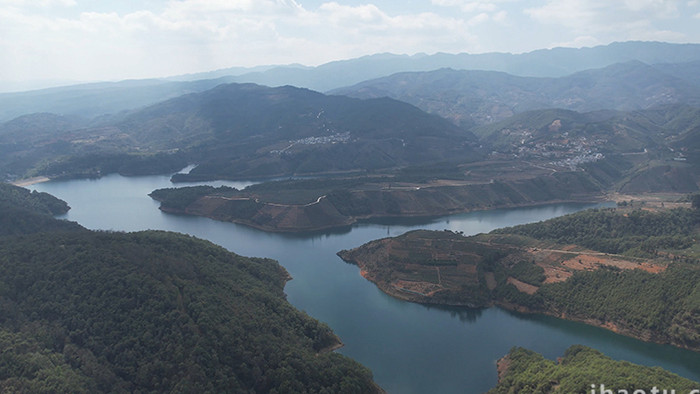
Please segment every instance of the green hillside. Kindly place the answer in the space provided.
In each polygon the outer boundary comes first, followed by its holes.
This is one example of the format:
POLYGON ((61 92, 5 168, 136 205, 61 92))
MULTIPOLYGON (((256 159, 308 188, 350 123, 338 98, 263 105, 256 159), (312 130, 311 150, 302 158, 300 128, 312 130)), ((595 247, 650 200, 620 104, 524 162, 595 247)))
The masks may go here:
POLYGON ((222 86, 201 94, 186 96, 157 105, 128 116, 118 127, 137 141, 141 149, 184 149, 198 165, 189 176, 180 175, 177 180, 212 178, 241 178, 356 170, 370 170, 451 160, 475 160, 479 158, 472 145, 476 142, 473 135, 436 116, 427 114, 410 105, 389 99, 360 100, 337 96, 326 96, 316 92, 291 87, 269 88, 256 85, 231 85, 222 86))
MULTIPOLYGON (((441 167, 435 175, 430 168, 414 168, 405 172, 387 175, 324 178, 272 181, 250 186, 242 190, 224 187, 201 186, 159 189, 149 195, 161 203, 160 210, 171 213, 205 216, 213 219, 244 224, 267 231, 292 232, 314 231, 348 226, 362 219, 405 216, 438 216, 470 211, 540 204, 550 202, 593 200, 600 198, 601 188, 584 172, 561 172, 506 181, 470 180, 464 178, 465 170, 461 168, 462 180, 455 168, 441 167), (451 175, 453 179, 445 180, 441 175, 451 175)), ((490 168, 489 173, 498 171, 490 168)))
POLYGON ((536 223, 497 230, 491 233, 467 237, 448 231, 413 231, 397 237, 373 241, 355 249, 339 252, 342 259, 360 266, 364 276, 390 295, 417 303, 480 306, 497 305, 532 313, 542 313, 599 326, 643 340, 669 344, 698 351, 700 347, 699 319, 700 315, 700 254, 697 241, 700 229, 700 210, 687 208, 663 209, 657 212, 625 207, 617 210, 590 210, 536 223))
POLYGON ((172 173, 190 163, 199 164, 190 175, 180 175, 178 179, 253 178, 361 170, 365 171, 447 161, 473 161, 482 157, 472 134, 435 115, 430 115, 408 104, 389 99, 362 100, 339 96, 327 96, 313 91, 286 86, 273 88, 250 84, 227 84, 199 93, 189 94, 125 114, 95 120, 83 127, 67 128, 65 118, 32 115, 0 125, 0 170, 4 176, 12 178, 42 174, 53 177, 94 177, 115 172, 128 175, 172 173))
POLYGON ((83 228, 75 223, 54 219, 51 215, 65 214, 69 209, 67 203, 46 193, 32 192, 23 188, 0 182, 0 236, 26 234, 50 231, 71 231, 83 228))
POLYGON ((529 393, 542 393, 581 394, 609 392, 618 393, 622 392, 631 393, 637 389, 650 394, 655 387, 658 393, 673 390, 678 393, 688 393, 699 388, 700 383, 691 381, 657 367, 648 367, 637 365, 624 361, 616 361, 593 349, 578 344, 567 349, 563 357, 555 361, 549 360, 534 352, 521 348, 515 348, 507 355, 499 361, 499 384, 487 393, 492 394, 529 393))
MULTIPOLYGON (((0 235, 0 392, 302 392, 376 392, 380 390, 373 382, 371 372, 353 361, 331 351, 341 343, 328 327, 297 310, 286 301, 283 289, 289 277, 286 271, 273 260, 241 257, 209 242, 178 234, 156 231, 133 233, 92 232, 77 226, 49 225, 41 232, 31 225, 23 235, 0 235)), ((41 211, 27 217, 27 209, 3 210, 3 230, 9 215, 16 216, 11 221, 30 221, 41 226, 57 221, 41 211)))

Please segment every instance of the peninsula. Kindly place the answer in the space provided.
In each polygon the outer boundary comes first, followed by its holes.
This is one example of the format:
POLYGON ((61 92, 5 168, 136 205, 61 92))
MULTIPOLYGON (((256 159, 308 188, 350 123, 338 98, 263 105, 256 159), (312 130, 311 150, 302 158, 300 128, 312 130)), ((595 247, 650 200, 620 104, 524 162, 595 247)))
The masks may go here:
POLYGON ((156 190, 149 195, 162 203, 160 209, 165 212, 203 216, 218 220, 245 224, 265 231, 280 232, 315 231, 348 226, 360 220, 384 217, 419 217, 440 216, 471 211, 562 202, 590 202, 604 200, 604 192, 587 173, 578 171, 555 172, 526 165, 521 166, 523 173, 503 169, 511 165, 503 162, 493 162, 433 169, 437 174, 426 174, 430 169, 424 168, 367 176, 349 176, 332 178, 298 179, 268 182, 250 186, 243 190, 224 187, 199 186, 156 190), (491 176, 502 170, 511 176, 500 180, 494 180, 491 176))
POLYGON ((209 242, 185 235, 161 231, 147 231, 132 233, 90 231, 76 223, 55 219, 51 215, 68 210, 67 203, 50 195, 0 183, 0 392, 59 392, 82 393, 127 392, 384 392, 374 382, 370 371, 353 360, 332 351, 343 344, 329 327, 295 308, 285 299, 284 286, 291 277, 275 260, 239 256, 209 242))
POLYGON ((698 241, 700 210, 688 208, 663 209, 652 211, 627 206, 623 208, 586 211, 538 223, 514 227, 468 237, 449 231, 413 231, 397 237, 376 240, 352 250, 345 250, 338 253, 345 261, 359 265, 362 275, 388 294, 401 299, 418 303, 478 307, 498 306, 522 312, 546 314, 602 327, 636 338, 700 351, 699 310, 700 251, 698 241))

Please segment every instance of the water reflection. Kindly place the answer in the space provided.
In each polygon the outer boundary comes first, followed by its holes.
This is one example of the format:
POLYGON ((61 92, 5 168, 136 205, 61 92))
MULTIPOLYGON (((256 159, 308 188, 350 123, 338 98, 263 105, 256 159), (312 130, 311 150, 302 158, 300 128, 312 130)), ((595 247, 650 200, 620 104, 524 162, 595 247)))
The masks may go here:
POLYGON ((281 232, 277 233, 281 237, 292 240, 304 240, 313 239, 330 238, 336 236, 340 236, 348 234, 353 230, 353 225, 346 225, 348 226, 335 227, 330 229, 326 229, 314 231, 294 232, 295 233, 287 232, 281 232))
MULTIPOLYGON (((517 319, 535 324, 548 330, 555 331, 563 335, 577 338, 580 344, 590 346, 602 351, 608 356, 615 359, 630 360, 630 354, 634 353, 636 363, 641 363, 647 365, 659 365, 658 360, 663 359, 665 368, 670 369, 679 374, 690 377, 696 380, 700 377, 700 353, 685 351, 671 345, 661 345, 649 342, 645 342, 626 336, 614 333, 606 329, 572 321, 560 319, 550 316, 535 314, 527 314, 511 311, 505 312, 517 319)), ((552 358, 562 356, 544 350, 543 354, 547 357, 552 358)))
POLYGON ((453 306, 431 305, 422 305, 429 310, 433 309, 439 311, 446 312, 453 318, 458 318, 460 322, 469 323, 473 323, 477 321, 482 315, 487 308, 470 308, 453 306))

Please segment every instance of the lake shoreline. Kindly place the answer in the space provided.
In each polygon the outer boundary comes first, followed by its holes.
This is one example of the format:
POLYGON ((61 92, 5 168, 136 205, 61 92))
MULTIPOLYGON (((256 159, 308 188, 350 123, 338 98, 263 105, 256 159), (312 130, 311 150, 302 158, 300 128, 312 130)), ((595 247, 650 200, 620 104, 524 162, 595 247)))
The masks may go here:
POLYGON ((700 353, 700 346, 693 346, 674 340, 657 331, 636 329, 622 321, 602 320, 586 316, 568 314, 552 308, 533 308, 514 302, 496 298, 476 300, 457 300, 454 293, 446 293, 442 290, 429 289, 425 291, 407 288, 401 281, 394 278, 390 279, 377 271, 377 264, 381 261, 390 261, 397 256, 385 254, 387 250, 392 250, 393 246, 386 246, 391 242, 392 237, 376 240, 351 250, 341 250, 336 254, 347 263, 357 266, 362 277, 372 283, 384 293, 396 299, 427 306, 441 306, 473 309, 494 307, 518 314, 548 316, 567 321, 582 323, 591 326, 605 329, 614 333, 645 342, 673 346, 677 348, 700 353))
POLYGON ((47 182, 51 180, 51 178, 44 176, 39 176, 37 177, 27 178, 11 182, 12 185, 20 187, 25 187, 41 183, 47 182))
POLYGON ((153 189, 173 186, 164 176, 129 177, 111 176, 96 180, 58 180, 37 185, 37 190, 51 193, 65 199, 73 208, 67 218, 95 230, 136 231, 149 228, 181 232, 209 240, 241 255, 271 258, 279 261, 295 279, 287 284, 284 291, 294 306, 329 325, 345 344, 337 353, 351 357, 370 367, 378 384, 389 392, 409 392, 406 387, 414 387, 423 392, 459 393, 469 386, 475 392, 486 392, 497 383, 495 361, 525 340, 534 345, 533 350, 549 356, 559 354, 574 343, 612 351, 615 357, 647 365, 657 365, 693 379, 700 379, 700 356, 696 353, 671 347, 659 349, 654 345, 632 340, 616 340, 612 332, 583 325, 576 327, 564 320, 521 316, 499 308, 491 308, 480 313, 471 313, 465 308, 426 307, 412 303, 404 303, 386 295, 357 274, 358 268, 340 262, 336 256, 337 250, 353 248, 369 241, 421 228, 441 231, 446 228, 471 234, 486 233, 494 229, 542 220, 579 210, 589 205, 556 205, 544 208, 487 211, 426 221, 398 219, 357 224, 350 229, 313 234, 264 233, 251 227, 186 215, 164 214, 148 195, 153 189))
POLYGON ((309 227, 285 227, 271 226, 257 223, 250 220, 232 217, 219 217, 215 215, 200 213, 195 210, 186 209, 175 209, 161 205, 159 209, 164 213, 204 217, 214 220, 244 225, 262 231, 272 233, 285 233, 289 234, 300 233, 312 233, 347 228, 365 222, 370 222, 374 220, 393 219, 426 219, 426 220, 476 212, 486 212, 494 210, 526 208, 534 208, 554 204, 591 204, 613 202, 604 194, 592 196, 588 198, 553 200, 515 204, 505 204, 491 207, 444 211, 427 214, 419 213, 408 213, 392 215, 379 214, 373 215, 349 216, 346 221, 326 225, 309 227))
POLYGON ((567 321, 582 323, 587 325, 605 329, 614 333, 642 341, 662 345, 669 345, 682 349, 700 353, 700 347, 690 347, 683 344, 663 339, 657 333, 647 330, 641 331, 626 327, 618 322, 597 320, 589 317, 574 316, 559 312, 547 310, 534 310, 522 305, 500 300, 493 300, 485 305, 478 305, 471 303, 443 302, 432 300, 429 295, 406 291, 395 291, 395 287, 390 285, 384 286, 374 280, 370 273, 355 261, 344 258, 341 250, 338 254, 344 262, 359 266, 361 276, 371 282, 384 293, 399 300, 427 306, 439 306, 475 309, 496 307, 507 311, 527 315, 533 315, 548 316, 567 321))

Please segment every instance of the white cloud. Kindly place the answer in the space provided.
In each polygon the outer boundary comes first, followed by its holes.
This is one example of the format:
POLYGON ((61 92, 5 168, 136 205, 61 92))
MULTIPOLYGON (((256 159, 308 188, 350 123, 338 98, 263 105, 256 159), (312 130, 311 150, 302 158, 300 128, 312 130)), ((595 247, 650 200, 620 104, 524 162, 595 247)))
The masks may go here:
POLYGON ((679 10, 680 0, 624 0, 624 4, 627 9, 634 12, 665 18, 672 18, 678 16, 679 10))
POLYGON ((682 39, 683 34, 669 29, 661 28, 656 26, 679 16, 679 1, 673 0, 626 0, 619 2, 612 2, 605 0, 548 0, 544 6, 526 9, 524 13, 541 24, 558 25, 570 30, 577 37, 595 37, 610 36, 613 40, 682 39))
POLYGON ((78 12, 71 16, 51 17, 42 12, 31 12, 28 7, 0 7, 0 33, 8 32, 0 42, 0 53, 4 53, 0 79, 28 79, 32 73, 43 73, 37 78, 49 78, 56 74, 72 74, 65 77, 78 79, 95 78, 105 79, 109 74, 120 78, 175 74, 241 65, 293 63, 315 64, 378 52, 408 53, 445 51, 460 52, 476 47, 477 39, 470 31, 471 26, 487 21, 489 16, 477 15, 469 21, 429 12, 389 15, 374 4, 351 6, 333 2, 325 3, 313 11, 306 10, 293 0, 172 0, 165 3, 163 9, 145 9, 122 13, 89 11, 78 12))
POLYGON ((574 39, 570 41, 554 43, 553 47, 571 47, 576 48, 587 47, 591 47, 596 46, 602 44, 598 39, 592 36, 579 36, 574 38, 574 39))
POLYGON ((298 0, 154 0, 147 2, 126 2, 119 8, 88 0, 47 0, 0 0, 0 79, 56 78, 95 79, 158 76, 201 71, 238 65, 245 66, 264 64, 299 63, 312 65, 379 52, 410 53, 511 51, 518 52, 557 45, 574 46, 592 45, 628 39, 645 39, 687 41, 689 37, 700 38, 697 26, 698 10, 687 7, 700 5, 700 0, 617 0, 539 0, 539 6, 527 8, 523 0, 431 0, 433 6, 399 9, 386 6, 390 0, 375 0, 354 6, 340 0, 321 3, 313 9, 305 9, 298 0), (676 26, 676 21, 684 17, 686 29, 676 26))
POLYGON ((507 20, 508 12, 506 11, 500 11, 496 13, 495 13, 492 18, 495 22, 503 22, 507 20))
POLYGON ((190 17, 198 18, 203 16, 210 17, 217 15, 230 15, 235 14, 260 15, 269 14, 267 15, 294 14, 303 10, 301 6, 293 0, 171 0, 168 4, 163 16, 180 19, 190 17))
POLYGON ((555 1, 549 1, 544 7, 525 9, 525 13, 540 23, 551 24, 558 24, 567 25, 573 27, 582 27, 591 26, 593 21, 598 17, 605 8, 605 4, 610 4, 604 1, 602 5, 599 1, 573 0, 559 0, 555 1))
POLYGON ((501 25, 507 21, 508 11, 502 8, 512 8, 518 10, 515 6, 522 0, 431 0, 431 4, 441 7, 457 8, 465 14, 472 14, 472 16, 466 16, 468 25, 475 26, 489 22, 494 22, 501 25))
POLYGON ((477 1, 455 0, 431 0, 432 4, 440 6, 455 7, 459 8, 465 12, 491 12, 496 10, 497 6, 491 1, 477 1))
POLYGON ((458 7, 464 12, 469 13, 480 12, 478 13, 487 12, 495 12, 500 9, 500 5, 507 3, 512 3, 520 1, 518 0, 431 0, 432 5, 447 7, 458 7))
POLYGON ((317 12, 310 14, 308 24, 319 27, 323 37, 314 41, 325 46, 325 54, 332 54, 336 59, 345 58, 380 52, 408 53, 446 51, 460 52, 476 46, 476 37, 471 33, 469 22, 461 19, 442 16, 429 12, 411 14, 389 15, 374 5, 348 6, 333 2, 321 5, 317 12))
POLYGON ((364 25, 368 24, 377 25, 382 25, 390 22, 389 16, 382 12, 377 6, 370 4, 353 7, 339 4, 335 2, 321 4, 319 10, 327 19, 331 24, 342 25, 349 25, 358 26, 357 23, 364 25))
POLYGON ((473 26, 489 21, 491 19, 488 13, 483 12, 473 17, 468 20, 468 25, 473 26))
POLYGON ((55 6, 70 7, 78 5, 75 0, 0 0, 0 6, 11 6, 34 7, 46 7, 55 6))

